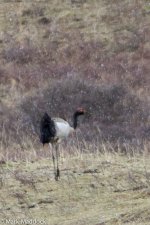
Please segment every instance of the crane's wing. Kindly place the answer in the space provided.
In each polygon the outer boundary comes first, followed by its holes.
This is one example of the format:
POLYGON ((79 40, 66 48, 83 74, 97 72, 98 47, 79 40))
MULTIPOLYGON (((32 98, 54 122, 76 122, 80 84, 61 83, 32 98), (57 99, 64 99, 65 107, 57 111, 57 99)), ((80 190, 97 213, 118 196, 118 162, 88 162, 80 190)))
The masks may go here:
POLYGON ((55 124, 56 132, 56 136, 61 139, 67 138, 72 131, 74 131, 74 129, 70 126, 68 122, 63 119, 59 118, 52 118, 55 124))

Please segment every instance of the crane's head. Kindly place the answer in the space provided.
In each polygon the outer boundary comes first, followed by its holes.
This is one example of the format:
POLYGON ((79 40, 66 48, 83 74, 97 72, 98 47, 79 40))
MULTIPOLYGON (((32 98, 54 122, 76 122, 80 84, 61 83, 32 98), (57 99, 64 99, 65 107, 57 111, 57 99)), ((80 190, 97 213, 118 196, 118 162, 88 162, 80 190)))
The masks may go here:
POLYGON ((81 108, 77 108, 76 113, 79 115, 81 115, 85 114, 86 110, 85 112, 85 109, 84 109, 80 107, 81 108))

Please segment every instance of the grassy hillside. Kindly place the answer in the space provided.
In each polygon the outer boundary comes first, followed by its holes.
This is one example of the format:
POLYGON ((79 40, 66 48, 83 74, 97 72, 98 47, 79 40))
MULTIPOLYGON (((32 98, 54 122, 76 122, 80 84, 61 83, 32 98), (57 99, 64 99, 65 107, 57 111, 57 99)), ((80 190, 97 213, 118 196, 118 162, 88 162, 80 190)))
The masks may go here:
POLYGON ((44 220, 47 225, 61 224, 66 225, 120 225, 124 224, 131 225, 148 225, 150 220, 150 175, 149 157, 150 147, 149 141, 150 133, 150 93, 149 89, 150 83, 150 44, 149 40, 150 34, 150 6, 147 0, 91 0, 44 0, 40 1, 10 0, 1 0, 0 5, 0 137, 0 214, 3 224, 8 224, 7 219, 35 219, 39 221, 44 220), (44 150, 39 141, 39 123, 42 115, 46 110, 50 115, 65 118, 70 122, 74 111, 79 106, 85 108, 87 113, 80 121, 80 127, 77 131, 75 136, 61 144, 60 158, 61 178, 60 182, 54 182, 51 154, 46 146, 44 150))
POLYGON ((44 111, 60 116, 63 116, 69 120, 73 112, 78 106, 82 106, 87 110, 88 114, 82 122, 83 126, 83 138, 87 141, 91 141, 97 135, 97 139, 113 141, 121 140, 130 141, 139 139, 140 142, 149 138, 149 111, 150 107, 149 94, 149 58, 150 54, 149 35, 149 5, 147 1, 90 1, 44 1, 6 1, 0 4, 0 22, 1 26, 0 47, 1 51, 0 58, 0 77, 1 109, 2 151, 10 146, 16 151, 19 147, 23 148, 26 137, 28 134, 27 141, 36 143, 36 149, 39 145, 38 139, 39 121, 41 116, 44 111), (21 141, 18 136, 17 132, 21 133, 21 141), (99 136, 99 130, 103 131, 99 136), (90 133, 86 132, 91 129, 90 133))

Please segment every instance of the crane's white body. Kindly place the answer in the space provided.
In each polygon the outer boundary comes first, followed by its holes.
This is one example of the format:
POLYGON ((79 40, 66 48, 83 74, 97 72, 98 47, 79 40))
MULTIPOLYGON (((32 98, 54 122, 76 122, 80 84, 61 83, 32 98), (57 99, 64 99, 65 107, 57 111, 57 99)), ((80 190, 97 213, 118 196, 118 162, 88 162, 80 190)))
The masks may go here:
POLYGON ((53 122, 54 120, 56 131, 56 137, 60 139, 64 139, 68 137, 70 134, 74 132, 74 128, 70 126, 68 122, 60 118, 52 118, 53 122))

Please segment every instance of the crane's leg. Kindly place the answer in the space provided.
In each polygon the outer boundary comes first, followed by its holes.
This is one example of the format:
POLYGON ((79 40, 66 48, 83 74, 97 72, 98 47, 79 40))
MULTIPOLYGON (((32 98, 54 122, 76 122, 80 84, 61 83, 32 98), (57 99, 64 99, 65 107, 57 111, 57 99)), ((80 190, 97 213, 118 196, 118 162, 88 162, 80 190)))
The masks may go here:
MULTIPOLYGON (((56 170, 55 159, 54 148, 53 150, 54 146, 52 144, 52 157, 53 163, 54 173, 55 181, 56 179, 56 170)), ((50 144, 49 145, 51 148, 50 144)))
POLYGON ((57 168, 56 179, 57 181, 59 177, 60 179, 60 175, 59 164, 59 150, 58 152, 59 148, 58 144, 56 144, 56 156, 57 164, 57 168))

